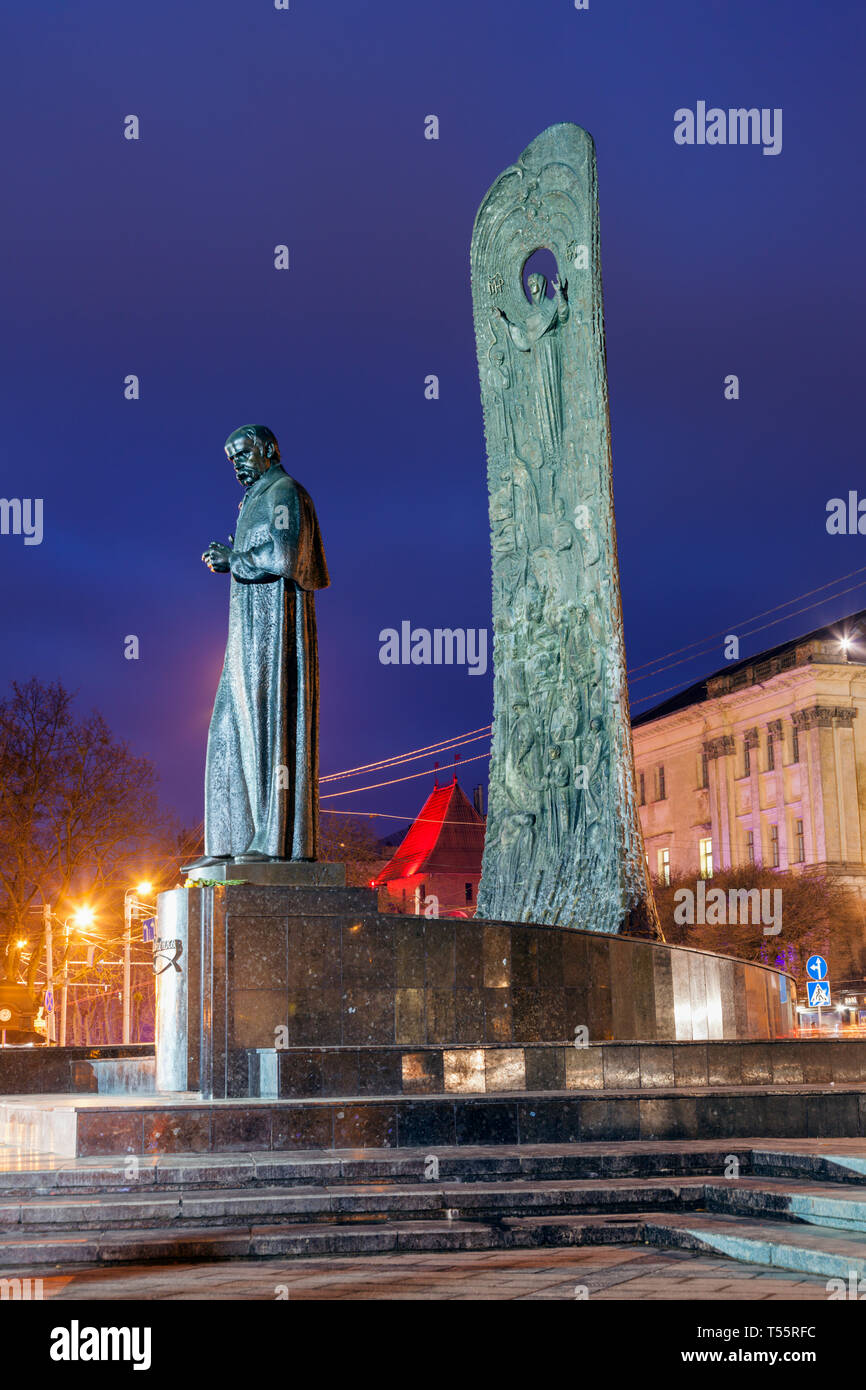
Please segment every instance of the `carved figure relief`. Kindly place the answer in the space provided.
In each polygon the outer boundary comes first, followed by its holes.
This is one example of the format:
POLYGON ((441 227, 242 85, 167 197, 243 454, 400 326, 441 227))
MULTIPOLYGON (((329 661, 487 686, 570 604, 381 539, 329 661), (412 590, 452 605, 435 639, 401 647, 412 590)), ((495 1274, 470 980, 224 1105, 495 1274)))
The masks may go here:
POLYGON ((547 922, 609 932, 660 936, 646 868, 635 794, 612 499, 594 147, 590 135, 572 124, 547 129, 492 186, 477 215, 472 244, 473 301, 488 459, 494 618, 494 713, 488 824, 478 915, 506 920, 547 922), (551 252, 559 269, 554 277, 524 272, 530 259, 541 247, 551 252))

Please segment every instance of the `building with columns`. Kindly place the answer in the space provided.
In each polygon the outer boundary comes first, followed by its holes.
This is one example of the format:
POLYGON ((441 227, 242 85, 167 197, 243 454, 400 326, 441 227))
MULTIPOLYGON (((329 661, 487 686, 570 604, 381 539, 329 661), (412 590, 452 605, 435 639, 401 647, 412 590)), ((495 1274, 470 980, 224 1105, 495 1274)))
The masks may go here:
POLYGON ((831 871, 866 894, 866 639, 865 609, 833 625, 730 665, 633 720, 633 738, 641 820, 651 874, 662 881, 753 864, 795 870, 815 868, 831 871))

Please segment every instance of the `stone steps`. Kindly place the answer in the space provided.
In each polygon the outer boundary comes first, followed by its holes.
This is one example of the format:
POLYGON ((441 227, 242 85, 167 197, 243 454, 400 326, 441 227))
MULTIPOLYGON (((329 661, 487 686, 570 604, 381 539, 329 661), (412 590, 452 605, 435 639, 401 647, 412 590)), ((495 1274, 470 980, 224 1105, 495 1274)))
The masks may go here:
POLYGON ((699 1179, 676 1184, 661 1180, 637 1183, 627 1180, 618 1183, 522 1182, 403 1186, 355 1185, 329 1189, 303 1188, 226 1189, 144 1194, 136 1192, 39 1198, 0 1204, 0 1231, 36 1231, 177 1226, 229 1226, 261 1222, 348 1222, 360 1219, 452 1220, 497 1219, 523 1214, 554 1215, 640 1211, 648 1209, 689 1209, 704 1205, 705 1184, 699 1179))
POLYGON ((741 1176, 796 1180, 840 1186, 862 1182, 866 1164, 866 1145, 863 1154, 828 1153, 803 1149, 755 1147, 755 1142, 701 1146, 686 1141, 672 1144, 610 1145, 574 1144, 473 1149, 437 1147, 430 1156, 418 1150, 306 1151, 190 1156, 109 1157, 80 1160, 0 1151, 0 1201, 23 1196, 58 1196, 70 1193, 165 1192, 228 1188, 239 1189, 329 1187, 358 1183, 413 1184, 428 1179, 431 1159, 437 1166, 435 1183, 501 1181, 603 1181, 703 1178, 722 1180, 735 1158, 741 1176))
POLYGON ((727 1147, 682 1146, 566 1146, 438 1151, 436 1180, 423 1180, 429 1158, 410 1151, 320 1152, 192 1158, 53 1163, 0 1171, 0 1274, 11 1275, 26 1269, 135 1262, 521 1249, 592 1244, 640 1244, 709 1251, 737 1260, 843 1279, 866 1275, 866 1195, 860 1170, 865 1154, 750 1146, 737 1152, 741 1175, 724 1178, 732 1153, 727 1147))
POLYGON ((570 1246, 647 1244, 662 1248, 697 1250, 767 1267, 842 1279, 846 1282, 866 1277, 866 1244, 838 1230, 684 1213, 661 1216, 638 1211, 628 1216, 533 1215, 492 1221, 446 1220, 267 1224, 223 1228, 187 1226, 182 1229, 106 1229, 90 1232, 16 1235, 0 1237, 0 1269, 6 1275, 40 1267, 201 1260, 295 1258, 547 1248, 570 1246))
POLYGON ((866 1276, 866 1242, 844 1231, 820 1225, 790 1225, 774 1221, 749 1221, 736 1216, 708 1215, 693 1217, 683 1213, 661 1218, 648 1217, 643 1224, 643 1240, 651 1245, 716 1253, 744 1262, 847 1280, 853 1275, 859 1280, 866 1276))
POLYGON ((860 1192, 840 1191, 834 1187, 800 1186, 790 1182, 769 1185, 759 1179, 739 1178, 720 1183, 693 1177, 672 1182, 668 1179, 536 1182, 516 1179, 498 1183, 360 1184, 331 1187, 192 1188, 184 1191, 133 1191, 39 1197, 0 1203, 0 1231, 41 1231, 206 1226, 233 1226, 255 1223, 349 1222, 355 1220, 500 1220, 525 1214, 547 1216, 701 1210, 747 1218, 809 1223, 859 1232, 866 1232, 866 1201, 860 1192))
POLYGON ((438 1166, 435 1181, 472 1183, 490 1180, 513 1181, 582 1181, 722 1176, 728 1158, 736 1157, 744 1174, 751 1170, 749 1149, 729 1149, 725 1152, 684 1150, 622 1155, 610 1150, 587 1152, 587 1145, 569 1145, 547 1151, 497 1150, 469 1151, 438 1149, 429 1157, 414 1151, 319 1153, 282 1153, 193 1158, 168 1157, 59 1161, 55 1164, 37 1156, 30 1167, 4 1171, 0 1156, 0 1201, 23 1194, 60 1195, 68 1192, 183 1191, 198 1187, 330 1187, 361 1182, 388 1184, 418 1183, 426 1179, 431 1157, 438 1166))
POLYGON ((749 1218, 768 1217, 866 1233, 866 1189, 850 1192, 818 1188, 797 1188, 791 1183, 780 1183, 769 1189, 764 1185, 740 1181, 723 1186, 703 1184, 703 1201, 708 1210, 749 1218))
POLYGON ((186 1227, 182 1230, 153 1228, 18 1235, 0 1237, 0 1271, 21 1271, 47 1265, 63 1267, 83 1264, 164 1262, 170 1260, 221 1260, 237 1258, 304 1258, 328 1256, 524 1249, 552 1246, 598 1244, 632 1244, 641 1240, 646 1214, 615 1220, 603 1217, 529 1216, 490 1222, 450 1220, 355 1222, 346 1224, 316 1223, 241 1226, 232 1228, 186 1227))

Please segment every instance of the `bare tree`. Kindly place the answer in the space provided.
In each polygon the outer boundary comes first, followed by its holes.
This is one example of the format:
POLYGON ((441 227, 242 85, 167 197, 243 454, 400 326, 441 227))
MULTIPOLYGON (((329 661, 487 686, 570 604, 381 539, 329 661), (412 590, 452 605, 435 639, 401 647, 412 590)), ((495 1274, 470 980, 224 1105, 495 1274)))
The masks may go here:
POLYGON ((347 867, 347 881, 350 886, 366 886, 383 864, 383 856, 370 820, 363 817, 325 812, 320 817, 320 833, 319 856, 323 860, 343 862, 347 867))
POLYGON ((666 942, 690 946, 781 967, 804 982, 808 957, 816 952, 831 960, 837 979, 861 975, 866 967, 866 936, 864 932, 864 903, 859 894, 830 873, 782 871, 756 865, 716 873, 704 883, 707 922, 687 921, 689 898, 682 890, 697 898, 696 878, 681 878, 666 885, 654 882, 654 891, 666 942), (745 902, 732 914, 732 894, 742 894, 743 890, 768 894, 763 903, 772 913, 779 907, 778 924, 762 920, 760 910, 744 912, 745 902), (724 896, 724 908, 721 899, 709 897, 720 889, 724 896), (780 931, 765 932, 767 926, 780 925, 780 931), (732 916, 748 916, 748 921, 731 920, 732 916))
POLYGON ((33 926, 32 908, 51 902, 61 915, 72 908, 76 896, 95 903, 104 898, 114 912, 117 895, 140 875, 142 863, 165 861, 172 830, 158 806, 155 769, 147 759, 135 756, 124 741, 114 738, 100 713, 78 718, 73 709, 73 695, 58 682, 46 684, 35 678, 21 684, 14 682, 9 696, 0 702, 0 942, 26 934, 33 926))

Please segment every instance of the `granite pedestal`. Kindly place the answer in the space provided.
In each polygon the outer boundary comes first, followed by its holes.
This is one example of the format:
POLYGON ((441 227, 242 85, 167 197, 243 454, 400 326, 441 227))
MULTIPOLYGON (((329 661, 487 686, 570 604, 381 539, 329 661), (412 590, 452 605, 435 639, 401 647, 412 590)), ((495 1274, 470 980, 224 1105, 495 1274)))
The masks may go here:
POLYGON ((496 1090, 567 1087, 577 1065, 575 1041, 652 1043, 769 1040, 793 1033, 795 990, 791 977, 769 968, 702 951, 558 927, 470 920, 439 920, 378 913, 376 894, 365 888, 247 884, 172 890, 159 896, 157 935, 157 1091, 165 1093, 195 1091, 205 1099, 283 1094, 322 1094, 320 1076, 330 1076, 325 1094, 401 1094, 406 1089, 437 1090, 446 1066, 463 1074, 462 1090, 486 1091, 490 1071, 501 1073, 496 1090))

